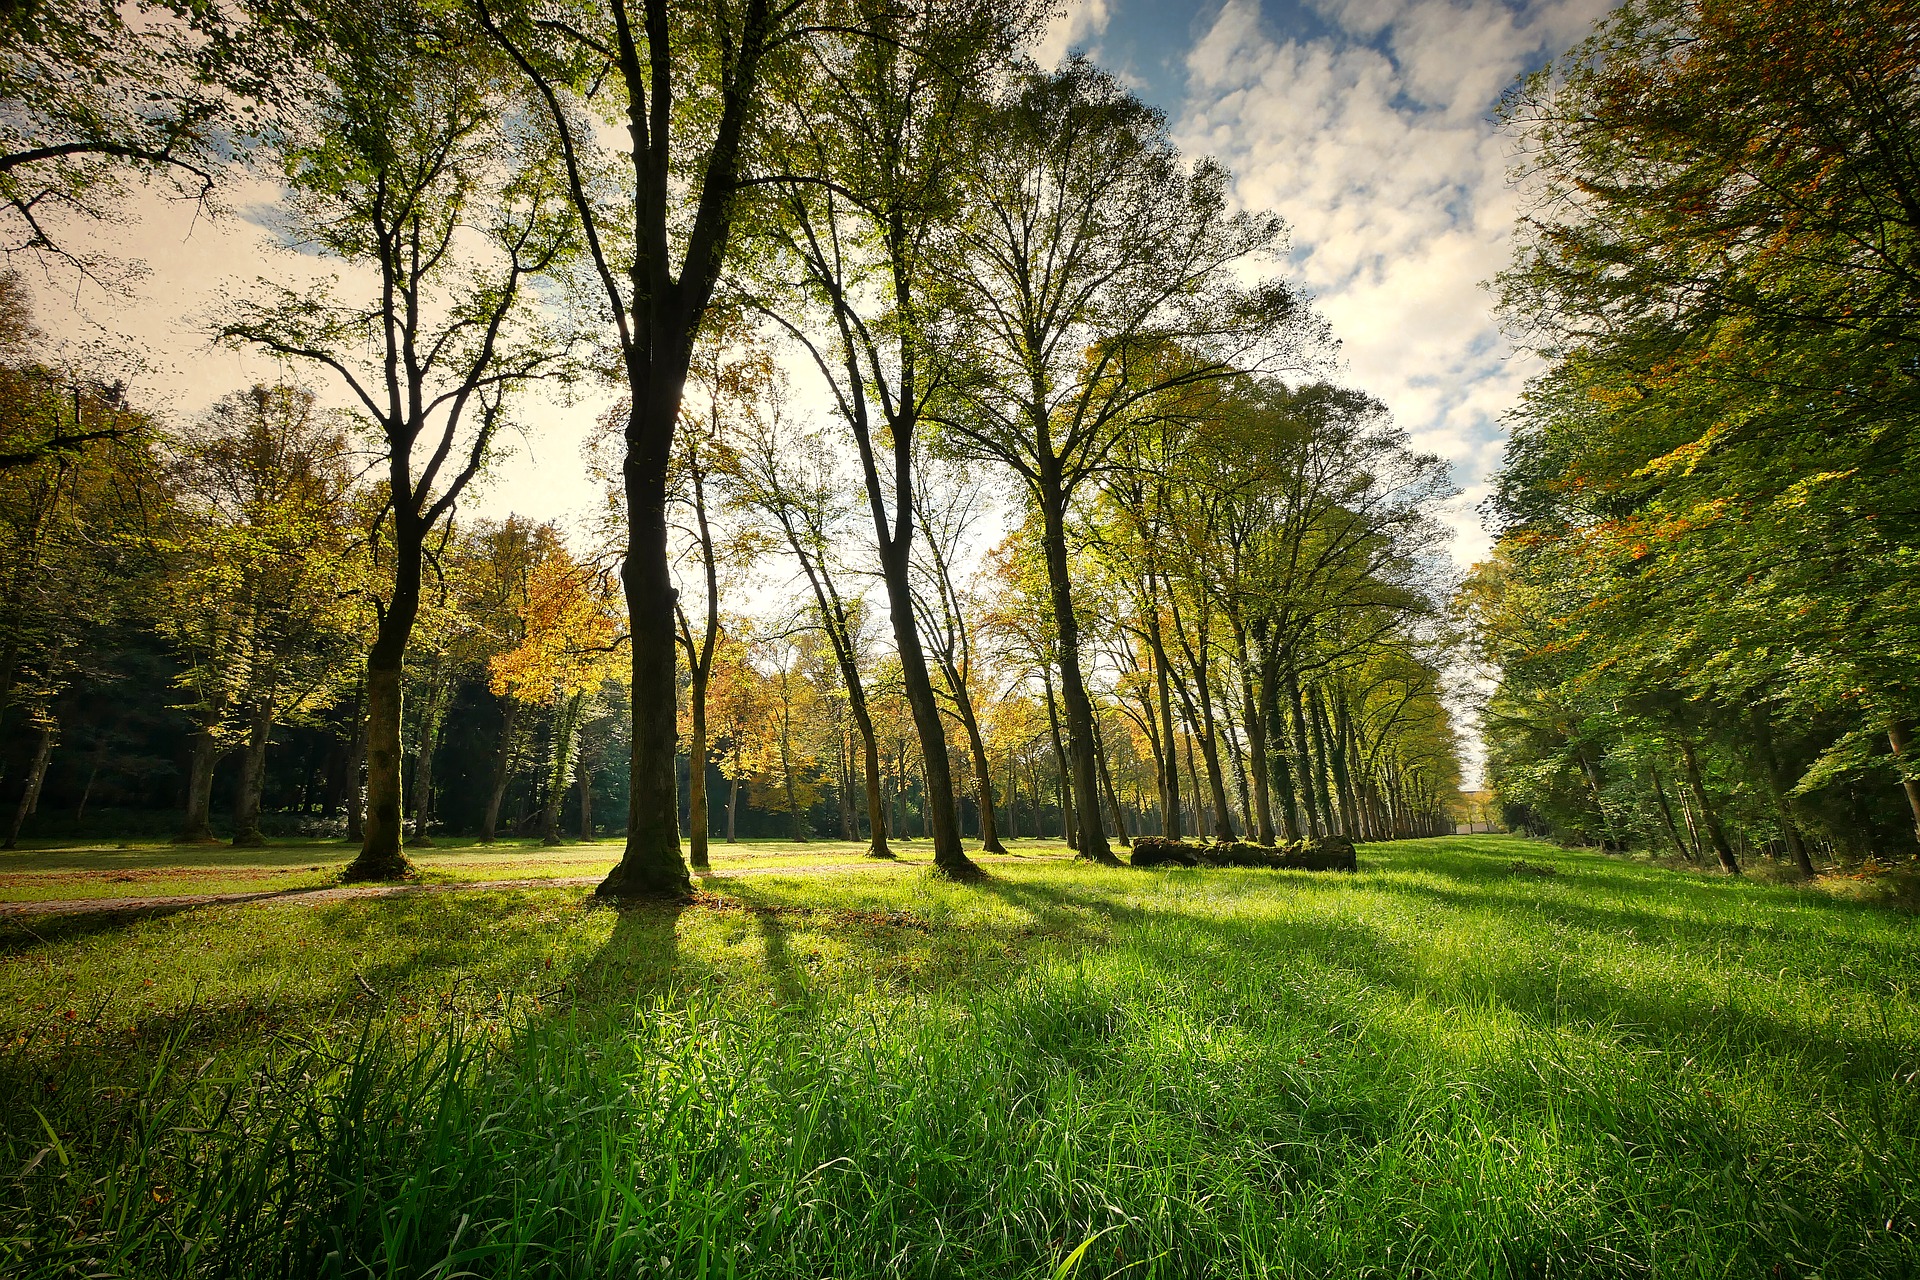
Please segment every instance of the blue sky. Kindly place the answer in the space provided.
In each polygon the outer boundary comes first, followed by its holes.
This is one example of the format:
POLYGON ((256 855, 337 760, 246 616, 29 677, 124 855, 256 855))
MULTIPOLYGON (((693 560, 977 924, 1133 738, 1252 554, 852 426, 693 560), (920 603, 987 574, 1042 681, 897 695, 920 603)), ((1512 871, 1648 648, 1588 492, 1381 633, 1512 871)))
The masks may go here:
POLYGON ((1483 555, 1488 543, 1475 512, 1502 449, 1501 414, 1513 403, 1532 365, 1511 352, 1494 324, 1484 283, 1506 263, 1518 199, 1506 180, 1513 144, 1495 131, 1492 108, 1513 80, 1580 41, 1613 0, 1506 3, 1502 0, 1213 0, 1202 4, 1117 0, 1075 0, 1056 19, 1038 54, 1044 62, 1071 50, 1086 52, 1167 113, 1175 138, 1192 154, 1210 154, 1230 165, 1242 203, 1279 212, 1291 226, 1294 271, 1328 317, 1341 344, 1342 378, 1381 397, 1420 445, 1449 459, 1464 493, 1450 512, 1455 558, 1464 565, 1483 555))
MULTIPOLYGON (((1493 129, 1492 106, 1514 78, 1577 43, 1614 0, 1206 0, 1202 3, 1155 3, 1150 0, 1069 0, 1035 52, 1047 64, 1075 49, 1086 52, 1167 113, 1174 138, 1192 154, 1212 154, 1231 167, 1242 203, 1279 212, 1292 227, 1291 267, 1341 339, 1341 378, 1382 398, 1420 445, 1449 459, 1464 493, 1448 513, 1455 559, 1465 566, 1489 545, 1474 510, 1501 455, 1500 417, 1515 400, 1531 365, 1510 353, 1492 321, 1485 282, 1505 264, 1518 201, 1505 180, 1512 146, 1493 129)), ((120 250, 151 268, 132 298, 44 297, 40 322, 68 341, 147 353, 139 383, 182 419, 195 416, 219 393, 285 373, 257 355, 210 346, 206 319, 222 293, 244 292, 257 274, 293 284, 328 273, 328 265, 277 251, 257 218, 208 219, 149 190, 124 226, 105 228, 120 250)), ((591 392, 570 404, 533 402, 523 416, 528 426, 466 513, 569 518, 596 507, 600 494, 580 463, 580 444, 601 407, 591 392)), ((258 183, 229 195, 238 210, 272 200, 272 189, 258 183)))

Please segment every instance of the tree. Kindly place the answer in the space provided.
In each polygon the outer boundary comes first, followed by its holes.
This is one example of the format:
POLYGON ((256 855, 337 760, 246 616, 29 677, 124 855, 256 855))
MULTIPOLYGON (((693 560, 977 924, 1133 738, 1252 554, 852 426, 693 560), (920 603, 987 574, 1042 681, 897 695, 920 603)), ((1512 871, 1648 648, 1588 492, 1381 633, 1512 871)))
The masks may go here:
POLYGON ((973 645, 973 623, 968 616, 977 606, 959 583, 957 563, 975 524, 983 514, 978 482, 963 466, 945 466, 922 454, 915 492, 919 523, 924 534, 916 566, 920 586, 913 599, 920 628, 940 670, 949 704, 966 737, 972 763, 983 852, 1006 853, 995 827, 995 802, 990 761, 976 708, 975 688, 979 677, 973 645))
POLYGON ((628 604, 634 712, 628 839, 621 859, 599 888, 606 896, 683 895, 691 886, 678 835, 676 643, 668 533, 672 447, 694 347, 729 255, 742 192, 754 179, 770 62, 792 56, 807 36, 815 0, 713 0, 685 6, 649 0, 637 11, 625 0, 581 6, 555 19, 525 8, 498 9, 480 0, 480 21, 525 77, 559 151, 566 191, 620 359, 628 406, 622 476, 629 529, 622 574, 628 604), (620 97, 629 150, 614 163, 605 163, 590 123, 601 109, 589 100, 605 86, 620 97))
POLYGON ((1805 871, 1807 830, 1838 849, 1867 850, 1920 813, 1920 792, 1902 744, 1920 697, 1920 637, 1904 565, 1920 535, 1914 520, 1916 226, 1914 126, 1920 46, 1911 12, 1792 0, 1751 5, 1639 0, 1621 7, 1555 69, 1517 87, 1504 114, 1525 147, 1523 171, 1534 197, 1501 287, 1508 328, 1549 362, 1515 414, 1507 462, 1491 512, 1504 537, 1477 595, 1476 617, 1490 621, 1502 687, 1492 704, 1503 794, 1530 819, 1568 834, 1682 844, 1660 772, 1685 779, 1681 813, 1732 870, 1735 843, 1750 839, 1788 853, 1805 871), (1550 603, 1544 626, 1512 626, 1502 598, 1550 603))
POLYGON ((310 390, 284 385, 259 385, 221 399, 183 444, 173 470, 180 503, 165 539, 170 566, 157 600, 157 623, 180 655, 187 711, 196 723, 183 840, 209 839, 208 804, 216 760, 235 745, 242 752, 233 844, 261 845, 260 810, 266 753, 276 724, 336 699, 353 642, 354 593, 363 554, 345 520, 353 474, 344 435, 324 419, 310 390))
POLYGON ((947 877, 971 881, 984 875, 962 851, 942 717, 914 618, 910 574, 915 520, 913 462, 916 432, 932 398, 945 380, 944 304, 932 255, 942 226, 956 215, 955 195, 979 138, 978 96, 1037 27, 1041 6, 1002 0, 852 0, 834 10, 846 34, 811 45, 812 61, 782 82, 786 172, 767 223, 777 266, 761 274, 799 281, 763 299, 762 308, 807 351, 826 383, 857 449, 905 692, 922 745, 936 867, 947 877))
POLYGON ((739 450, 732 482, 735 501, 747 510, 766 516, 778 526, 808 585, 817 618, 835 659, 861 745, 863 786, 869 822, 869 857, 890 858, 881 782, 881 753, 862 673, 868 617, 864 599, 842 592, 843 553, 835 551, 851 534, 857 503, 827 439, 819 433, 795 430, 789 418, 776 414, 739 450))
POLYGON ((1290 361, 1302 333, 1302 308, 1290 291, 1276 280, 1242 288, 1234 273, 1274 252, 1282 231, 1278 218, 1228 212, 1225 171, 1210 161, 1186 167, 1165 134, 1164 119, 1084 61, 1073 61, 1053 75, 1024 75, 992 118, 981 158, 967 176, 969 211, 943 252, 943 269, 962 302, 954 336, 968 365, 940 416, 946 432, 974 452, 1010 467, 1025 483, 1037 508, 1057 638, 1080 856, 1113 862, 1102 828, 1092 709, 1081 668, 1065 527, 1079 485, 1102 468, 1121 433, 1152 415, 1153 401, 1171 391, 1290 361))
POLYGON ((118 619, 136 617, 153 575, 149 522, 165 510, 167 497, 151 418, 128 402, 122 387, 35 360, 30 316, 16 276, 0 276, 0 451, 27 457, 7 471, 0 489, 0 726, 10 730, 0 741, 31 742, 19 794, 5 837, 10 849, 35 808, 61 731, 57 701, 77 675, 89 670, 102 632, 118 619), (42 447, 51 439, 65 442, 56 448, 42 447))
POLYGON ((502 694, 545 706, 550 716, 546 779, 539 827, 545 844, 558 844, 560 804, 573 777, 578 757, 579 731, 590 717, 590 702, 610 678, 621 636, 608 582, 599 574, 562 553, 539 562, 528 575, 523 641, 514 649, 496 656, 489 664, 493 687, 502 694))
POLYGON ((313 84, 307 109, 284 125, 275 142, 287 172, 287 216, 292 236, 364 274, 374 287, 357 296, 341 296, 341 285, 269 289, 265 300, 236 305, 221 334, 332 370, 374 424, 386 456, 386 517, 391 526, 391 579, 375 600, 379 623, 367 659, 367 814, 363 847, 346 872, 349 879, 392 878, 410 871, 402 850, 402 671, 421 600, 424 547, 482 467, 515 388, 534 377, 560 373, 565 349, 533 322, 530 282, 558 268, 570 246, 544 171, 506 110, 498 63, 487 43, 448 14, 404 2, 398 6, 322 8, 292 21, 308 54, 313 84))
POLYGON ((212 209, 225 137, 246 123, 251 103, 269 90, 274 40, 226 5, 167 1, 122 6, 100 0, 38 0, 6 6, 0 15, 0 234, 0 249, 10 261, 21 255, 112 287, 125 284, 125 271, 75 242, 74 227, 118 222, 129 176, 163 184, 172 196, 212 209))

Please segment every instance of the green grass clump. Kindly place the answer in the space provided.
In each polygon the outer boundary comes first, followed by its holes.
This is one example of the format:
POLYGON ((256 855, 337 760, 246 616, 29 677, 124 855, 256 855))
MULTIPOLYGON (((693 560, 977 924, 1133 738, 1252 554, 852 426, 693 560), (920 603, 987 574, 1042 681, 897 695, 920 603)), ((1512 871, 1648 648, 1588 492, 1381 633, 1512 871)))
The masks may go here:
POLYGON ((8 926, 0 995, 0 1270, 20 1275, 1046 1276, 1090 1238, 1078 1276, 1895 1276, 1919 1272, 1920 951, 1908 916, 1797 889, 1693 876, 1492 836, 1363 848, 1361 874, 1106 871, 1060 863, 1000 864, 985 887, 955 887, 914 874, 717 878, 695 906, 613 912, 560 889, 282 907, 226 907, 146 919, 80 917, 8 926))

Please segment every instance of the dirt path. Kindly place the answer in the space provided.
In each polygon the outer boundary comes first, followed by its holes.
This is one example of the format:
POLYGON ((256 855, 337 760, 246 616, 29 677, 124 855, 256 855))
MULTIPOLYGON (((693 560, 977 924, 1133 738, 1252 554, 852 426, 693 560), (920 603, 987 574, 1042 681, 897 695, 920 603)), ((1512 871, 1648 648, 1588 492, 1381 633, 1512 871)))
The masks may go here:
MULTIPOLYGON (((418 884, 336 885, 265 891, 91 898, 0 903, 0 920, 22 917, 117 912, 164 912, 208 905, 321 905, 350 899, 407 896, 466 891, 584 887, 598 884, 603 875, 418 884)), ((929 862, 866 859, 856 862, 793 866, 732 869, 694 873, 696 880, 715 880, 739 876, 806 875, 848 871, 876 871, 931 867, 929 862)), ((986 863, 1069 861, 1071 855, 1022 856, 973 854, 973 861, 986 863)))

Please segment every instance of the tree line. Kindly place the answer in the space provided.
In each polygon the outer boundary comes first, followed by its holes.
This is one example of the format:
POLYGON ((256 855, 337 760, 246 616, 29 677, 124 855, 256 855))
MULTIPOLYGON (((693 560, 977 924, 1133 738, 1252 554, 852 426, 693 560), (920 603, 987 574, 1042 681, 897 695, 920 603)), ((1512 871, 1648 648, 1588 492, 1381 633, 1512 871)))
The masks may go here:
MULTIPOLYGON (((140 411, 127 392, 38 356, 21 278, 9 277, 6 569, 0 721, 14 724, 15 837, 36 807, 64 733, 114 740, 93 718, 139 713, 177 731, 183 838, 207 837, 216 772, 228 769, 236 841, 258 840, 275 741, 308 741, 295 809, 339 812, 361 845, 350 876, 397 876, 449 806, 490 837, 513 793, 522 827, 558 839, 569 793, 589 835, 596 793, 627 836, 604 893, 682 892, 721 815, 779 814, 795 836, 832 826, 881 855, 915 822, 946 875, 972 877, 963 828, 990 850, 1049 813, 1081 856, 1106 863, 1133 832, 1275 839, 1432 833, 1445 821, 1459 776, 1442 684, 1450 644, 1435 504, 1452 494, 1444 464, 1414 450, 1371 397, 1327 384, 1325 327, 1280 274, 1280 219, 1232 208, 1224 169, 1180 155, 1159 115, 1083 59, 1042 70, 1023 57, 1047 6, 954 0, 616 1, 551 9, 483 3, 155 9, 117 39, 150 52, 127 79, 97 50, 91 101, 27 116, 1 167, 24 251, 101 280, 112 268, 61 239, 44 208, 110 217, 129 165, 216 196, 229 170, 274 177, 277 232, 336 273, 317 282, 265 282, 218 305, 215 337, 280 358, 288 380, 239 390, 185 428, 140 411), (459 516, 537 387, 617 390, 585 465, 607 483, 605 517, 572 543, 551 525, 459 516)), ((9 15, 12 44, 69 28, 77 58, 91 10, 52 3, 9 15)))
POLYGON ((1533 204, 1502 293, 1511 329, 1548 362, 1514 415, 1506 468, 1491 506, 1502 537, 1462 597, 1499 686, 1485 717, 1492 778, 1514 823, 1587 843, 1655 849, 1737 873, 1744 858, 1775 857, 1811 875, 1821 861, 1913 856, 1920 827, 1920 766, 1909 740, 1920 697, 1915 581, 1917 424, 1920 420, 1920 149, 1920 8, 1788 0, 1736 5, 1696 0, 1630 0, 1578 49, 1510 94, 1507 109, 1533 204))

